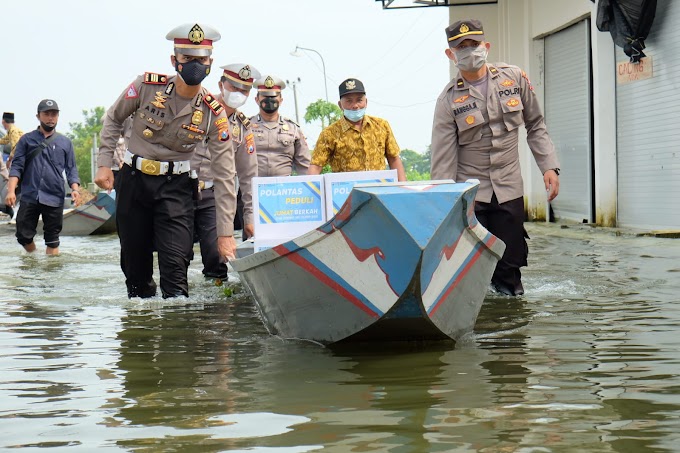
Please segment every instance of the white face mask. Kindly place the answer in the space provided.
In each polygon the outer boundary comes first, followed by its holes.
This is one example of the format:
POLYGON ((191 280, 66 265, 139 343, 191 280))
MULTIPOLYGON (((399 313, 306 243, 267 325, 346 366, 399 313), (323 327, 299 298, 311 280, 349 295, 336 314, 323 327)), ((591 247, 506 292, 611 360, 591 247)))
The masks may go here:
POLYGON ((223 89, 222 92, 225 103, 228 106, 235 109, 244 105, 248 97, 242 93, 237 91, 233 92, 223 89))
POLYGON ((484 46, 478 46, 476 47, 467 47, 460 49, 452 49, 455 56, 455 64, 458 69, 469 72, 479 71, 486 62, 488 55, 488 49, 484 46))

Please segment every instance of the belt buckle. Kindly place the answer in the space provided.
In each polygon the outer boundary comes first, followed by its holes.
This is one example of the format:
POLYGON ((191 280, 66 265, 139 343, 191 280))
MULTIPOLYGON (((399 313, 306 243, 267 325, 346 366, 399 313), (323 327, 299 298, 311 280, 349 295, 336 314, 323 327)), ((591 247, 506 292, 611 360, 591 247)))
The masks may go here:
POLYGON ((141 171, 146 174, 151 175, 160 175, 161 167, 160 162, 153 160, 146 159, 142 159, 141 164, 141 171))

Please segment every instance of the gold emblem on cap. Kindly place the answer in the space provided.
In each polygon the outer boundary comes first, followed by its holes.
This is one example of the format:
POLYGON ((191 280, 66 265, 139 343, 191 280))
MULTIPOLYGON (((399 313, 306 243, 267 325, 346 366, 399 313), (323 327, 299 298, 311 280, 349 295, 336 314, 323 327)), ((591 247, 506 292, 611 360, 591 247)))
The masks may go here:
POLYGON ((460 27, 459 31, 461 32, 459 33, 466 33, 470 30, 467 24, 463 23, 460 27))
POLYGON ((142 133, 145 138, 151 138, 153 135, 153 131, 151 129, 147 128, 142 133))
POLYGON ((355 80, 350 80, 346 82, 345 86, 347 90, 351 90, 356 88, 356 84, 355 80))
POLYGON ((241 79, 243 80, 247 80, 249 79, 251 75, 251 71, 248 65, 247 65, 241 69, 238 74, 241 79))
POLYGON ((188 38, 192 43, 199 44, 204 40, 205 35, 203 31, 199 25, 195 24, 190 31, 188 35, 188 38))
POLYGON ((203 112, 199 110, 197 110, 193 112, 192 118, 191 120, 192 124, 197 125, 197 126, 201 124, 203 119, 203 112))
POLYGON ((267 76, 267 77, 265 80, 264 84, 266 88, 272 88, 274 85, 274 80, 270 77, 272 76, 267 76))
POLYGON ((163 96, 163 93, 159 91, 156 92, 155 101, 150 102, 154 105, 154 106, 160 109, 164 109, 165 107, 164 102, 168 101, 167 100, 167 97, 163 96))

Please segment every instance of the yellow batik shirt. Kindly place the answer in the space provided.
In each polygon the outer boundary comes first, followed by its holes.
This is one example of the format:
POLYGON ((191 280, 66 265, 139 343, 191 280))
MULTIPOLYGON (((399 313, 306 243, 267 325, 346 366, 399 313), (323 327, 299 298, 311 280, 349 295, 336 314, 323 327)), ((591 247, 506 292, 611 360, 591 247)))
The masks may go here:
POLYGON ((401 153, 390 126, 386 120, 376 117, 364 116, 362 130, 358 129, 343 117, 322 131, 318 139, 312 155, 311 164, 322 167, 328 163, 331 167, 333 172, 371 171, 386 169, 386 157, 397 157, 401 153))
POLYGON ((11 145, 10 147, 12 148, 9 154, 9 157, 14 158, 14 151, 17 147, 17 143, 19 143, 19 140, 24 133, 18 128, 13 124, 7 128, 7 133, 4 137, 0 138, 0 145, 11 145))
POLYGON ((7 133, 4 137, 0 138, 0 145, 10 144, 11 146, 10 158, 13 158, 15 152, 16 146, 23 133, 22 131, 12 124, 12 125, 8 127, 7 133))

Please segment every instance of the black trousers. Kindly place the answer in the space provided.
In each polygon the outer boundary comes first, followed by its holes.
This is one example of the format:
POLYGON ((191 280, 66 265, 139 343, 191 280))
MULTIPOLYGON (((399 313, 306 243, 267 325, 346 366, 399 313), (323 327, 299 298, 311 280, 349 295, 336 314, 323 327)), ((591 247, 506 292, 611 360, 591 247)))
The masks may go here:
POLYGON ((158 176, 147 175, 125 164, 119 172, 116 187, 116 222, 121 245, 121 267, 126 278, 128 297, 153 297, 156 293, 156 284, 153 278, 153 251, 157 250, 161 291, 164 298, 180 296, 188 296, 187 270, 192 257, 194 212, 193 192, 189 174, 158 176))
POLYGON ((528 248, 526 240, 528 236, 524 227, 524 201, 522 197, 499 204, 496 195, 493 194, 491 203, 475 202, 475 214, 480 223, 493 234, 502 240, 507 245, 502 258, 498 262, 492 278, 492 284, 502 292, 513 295, 520 295, 524 293, 521 278, 521 267, 527 266, 528 248))
POLYGON ((37 226, 39 218, 42 214, 43 224, 44 240, 47 247, 54 248, 59 247, 60 243, 59 235, 62 229, 63 223, 63 206, 57 207, 48 206, 37 202, 22 201, 20 205, 16 220, 16 237, 18 242, 23 246, 32 243, 37 232, 37 226))
POLYGON ((194 216, 194 242, 199 241, 203 266, 203 274, 207 277, 225 279, 228 277, 228 269, 226 263, 220 262, 220 258, 217 245, 216 213, 214 191, 212 188, 201 191, 201 200, 197 201, 194 216))
MULTIPOLYGON (((234 230, 242 230, 244 226, 244 220, 243 216, 244 212, 244 205, 242 200, 242 196, 240 187, 237 192, 237 207, 236 212, 234 218, 234 230)), ((241 239, 245 240, 248 239, 244 237, 241 239)))

